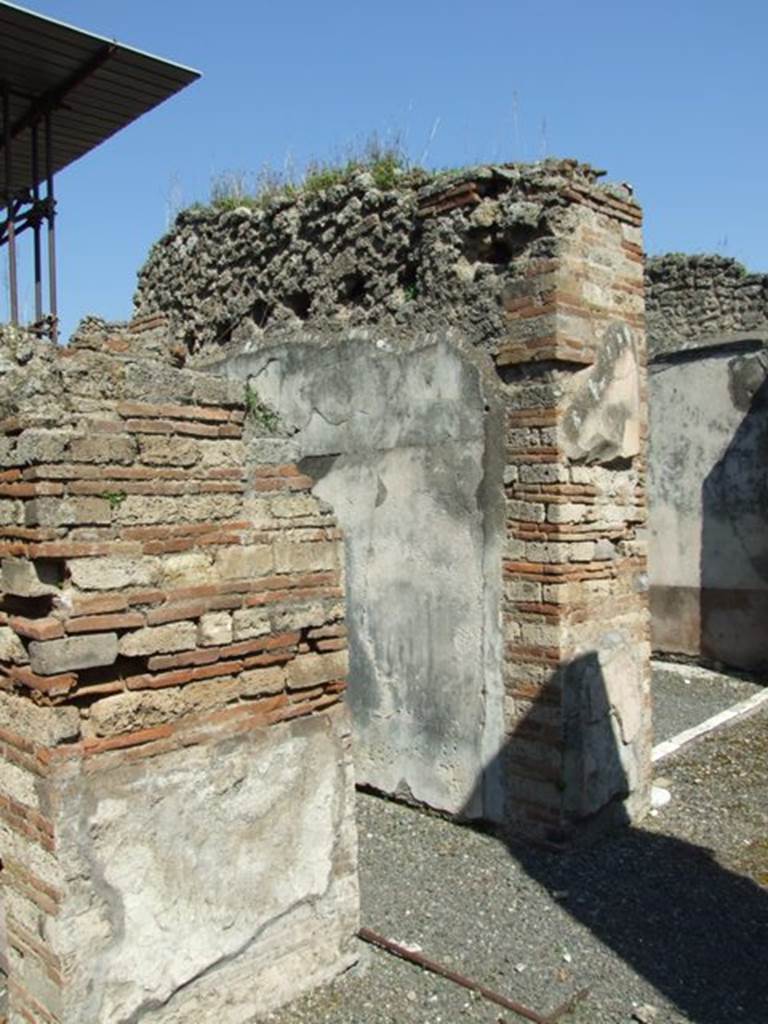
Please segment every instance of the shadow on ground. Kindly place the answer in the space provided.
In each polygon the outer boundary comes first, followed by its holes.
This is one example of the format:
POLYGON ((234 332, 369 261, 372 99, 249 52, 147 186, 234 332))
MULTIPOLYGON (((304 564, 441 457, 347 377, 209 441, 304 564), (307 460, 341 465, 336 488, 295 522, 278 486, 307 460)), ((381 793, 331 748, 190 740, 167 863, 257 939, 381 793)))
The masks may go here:
MULTIPOLYGON (((628 825, 587 845, 557 852, 501 837, 511 856, 531 878, 556 897, 568 912, 671 1002, 694 1024, 766 1024, 768 1020, 768 892, 747 878, 723 868, 708 849, 675 838, 628 825)), ((585 673, 582 665, 568 680, 578 688, 587 681, 592 693, 572 694, 566 700, 585 711, 576 727, 564 701, 563 743, 573 768, 581 763, 583 782, 595 784, 589 772, 608 772, 615 782, 623 754, 616 748, 620 732, 609 716, 592 715, 589 710, 607 701, 607 695, 594 693, 603 677, 599 670, 585 673), (573 755, 586 719, 591 743, 601 754, 597 761, 573 755), (595 727, 604 730, 601 738, 594 737, 595 727)), ((510 779, 510 763, 520 764, 519 748, 530 749, 531 721, 523 722, 489 769, 498 777, 503 773, 510 779)), ((579 828, 568 799, 568 785, 563 790, 564 819, 579 828)), ((514 801, 519 781, 509 781, 509 796, 514 801)), ((593 654, 585 658, 594 667, 598 661, 593 654)), ((615 824, 617 817, 615 805, 609 819, 615 824)))

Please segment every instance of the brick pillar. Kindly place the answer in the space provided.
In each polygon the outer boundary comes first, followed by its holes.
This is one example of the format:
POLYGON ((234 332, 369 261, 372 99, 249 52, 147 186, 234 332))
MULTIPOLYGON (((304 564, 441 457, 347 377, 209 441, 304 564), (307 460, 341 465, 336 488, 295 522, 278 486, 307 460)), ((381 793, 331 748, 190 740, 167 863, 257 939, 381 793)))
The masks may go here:
POLYGON ((567 207, 548 256, 522 262, 505 295, 510 334, 496 355, 499 372, 508 385, 507 438, 507 545, 504 564, 505 661, 507 820, 512 830, 563 843, 610 823, 638 818, 647 809, 651 745, 646 564, 643 525, 645 519, 644 462, 646 407, 643 271, 639 209, 632 200, 594 186, 571 184, 560 194, 567 207))

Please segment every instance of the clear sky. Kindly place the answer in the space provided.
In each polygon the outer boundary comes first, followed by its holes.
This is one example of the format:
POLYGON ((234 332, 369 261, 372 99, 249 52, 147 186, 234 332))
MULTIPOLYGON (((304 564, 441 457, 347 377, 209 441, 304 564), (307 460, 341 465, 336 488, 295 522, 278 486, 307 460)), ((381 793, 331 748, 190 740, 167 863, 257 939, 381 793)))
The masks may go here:
MULTIPOLYGON (((643 0, 642 4, 615 0, 386 0, 290 0, 25 0, 27 8, 203 71, 203 78, 64 171, 58 179, 61 314, 65 336, 88 311, 113 319, 129 318, 137 269, 178 208, 208 197, 212 177, 224 171, 254 171, 266 164, 301 167, 311 158, 327 158, 374 133, 401 135, 412 159, 435 168, 487 161, 534 160, 546 155, 575 157, 606 169, 611 179, 630 182, 645 209, 647 251, 714 251, 736 257, 755 270, 768 270, 768 217, 767 188, 768 4, 763 0, 643 0)), ((0 319, 7 319, 5 287, 1 288, 0 319)), ((0 284, 7 280, 3 251, 0 284)), ((22 306, 31 307, 27 284, 22 306)))

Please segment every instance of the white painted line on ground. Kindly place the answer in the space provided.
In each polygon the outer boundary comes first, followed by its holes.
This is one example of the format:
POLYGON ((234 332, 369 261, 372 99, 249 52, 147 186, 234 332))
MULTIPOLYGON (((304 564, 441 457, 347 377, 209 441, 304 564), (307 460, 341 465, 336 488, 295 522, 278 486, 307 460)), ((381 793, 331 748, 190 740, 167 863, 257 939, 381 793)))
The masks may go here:
POLYGON ((701 723, 684 731, 673 737, 654 746, 652 750, 652 761, 657 762, 677 751, 701 736, 715 729, 744 717, 756 710, 764 703, 768 702, 768 688, 713 716, 701 723))

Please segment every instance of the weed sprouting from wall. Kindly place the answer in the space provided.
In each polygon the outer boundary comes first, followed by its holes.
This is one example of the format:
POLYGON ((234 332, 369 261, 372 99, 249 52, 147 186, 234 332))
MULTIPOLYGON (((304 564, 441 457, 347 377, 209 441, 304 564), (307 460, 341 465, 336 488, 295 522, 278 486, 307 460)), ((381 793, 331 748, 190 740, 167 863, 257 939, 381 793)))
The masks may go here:
POLYGON ((280 426, 279 417, 274 409, 262 400, 257 390, 248 382, 245 389, 245 404, 247 417, 255 426, 262 428, 267 434, 276 434, 280 426))

